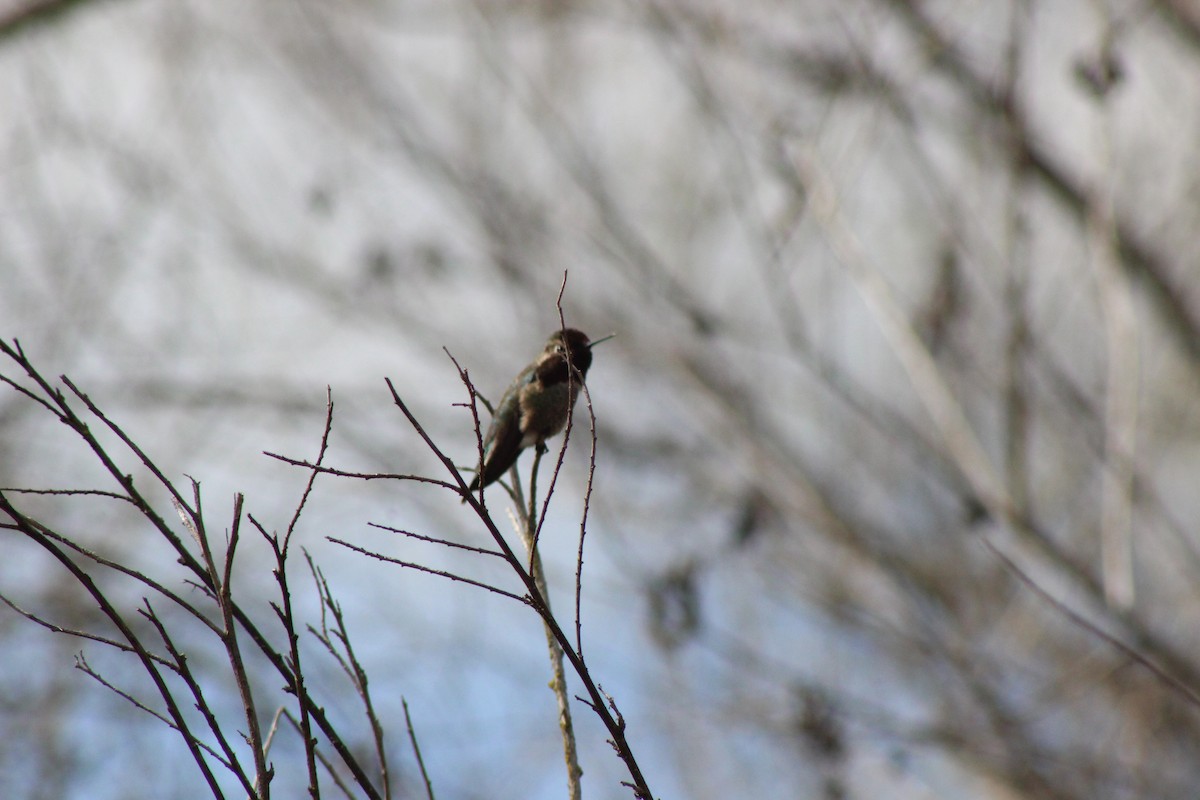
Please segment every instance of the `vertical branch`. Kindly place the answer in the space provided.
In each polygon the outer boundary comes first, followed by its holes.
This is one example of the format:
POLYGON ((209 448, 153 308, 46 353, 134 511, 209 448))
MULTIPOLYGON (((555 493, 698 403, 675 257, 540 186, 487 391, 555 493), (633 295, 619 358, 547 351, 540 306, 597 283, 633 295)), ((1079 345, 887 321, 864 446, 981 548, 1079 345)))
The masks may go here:
MULTIPOLYGON (((192 479, 195 514, 191 514, 177 502, 177 509, 182 523, 197 542, 215 599, 221 614, 221 626, 217 633, 226 651, 247 721, 248 730, 246 740, 252 751, 255 765, 255 780, 251 787, 251 796, 265 800, 269 798, 272 773, 267 767, 264 744, 253 697, 237 638, 234 620, 231 581, 233 563, 238 542, 243 502, 243 494, 235 495, 233 520, 223 568, 218 569, 206 529, 203 523, 202 500, 199 481, 192 479)), ((160 628, 160 633, 169 646, 166 632, 160 628)), ((223 740, 218 728, 214 727, 214 733, 223 740)))
MULTIPOLYGON (((1009 319, 1008 337, 1005 355, 1005 478, 1015 509, 1021 512, 1026 509, 1029 499, 1028 445, 1030 404, 1026 374, 1026 358, 1029 345, 1029 324, 1027 316, 1029 222, 1024 210, 1028 179, 1027 161, 1015 141, 1009 141, 1010 182, 1008 189, 1005 236, 1008 266, 1005 289, 1009 319)), ((1028 27, 1029 13, 1027 0, 1017 0, 1012 7, 1003 91, 1009 116, 1017 116, 1022 63, 1022 49, 1028 27)))
MULTIPOLYGON (((1104 329, 1107 370, 1104 409, 1104 462, 1102 476, 1101 532, 1102 574, 1105 599, 1111 607, 1124 611, 1132 607, 1135 597, 1132 548, 1133 458, 1138 420, 1139 373, 1137 324, 1130 287, 1121 269, 1114 194, 1115 174, 1114 132, 1109 101, 1109 83, 1095 86, 1094 96, 1101 112, 1101 174, 1087 208, 1087 225, 1092 264, 1104 329)), ((1100 3, 1104 19, 1104 37, 1096 59, 1101 68, 1111 62, 1116 30, 1108 3, 1100 3)))
POLYGON ((309 794, 312 800, 319 800, 320 794, 317 766, 318 762, 317 743, 313 735, 310 711, 305 699, 307 695, 301 663, 299 641, 286 570, 290 541, 311 492, 327 451, 332 425, 334 407, 331 392, 327 386, 327 409, 325 425, 317 457, 293 516, 282 539, 278 534, 269 534, 251 515, 250 520, 269 543, 276 557, 276 565, 273 572, 280 590, 281 604, 271 604, 284 628, 289 643, 290 679, 289 689, 297 698, 300 714, 298 725, 304 744, 309 780, 309 794))
POLYGON ((287 672, 288 682, 285 690, 297 698, 300 716, 297 726, 301 734, 306 758, 309 782, 309 794, 312 800, 320 800, 317 767, 316 740, 313 735, 309 707, 305 700, 308 695, 304 680, 299 649, 299 641, 291 599, 291 594, 286 572, 286 543, 282 543, 278 534, 271 534, 251 515, 247 515, 250 521, 273 549, 276 560, 276 564, 272 571, 280 591, 280 603, 272 602, 271 606, 284 629, 288 642, 288 648, 285 662, 289 668, 287 672))
MULTIPOLYGON (((314 468, 310 474, 297 507, 285 533, 282 549, 284 558, 286 557, 291 537, 302 513, 313 488, 316 477, 320 470, 314 468)), ((332 427, 334 407, 331 388, 327 385, 327 396, 326 417, 322 437, 319 445, 318 456, 314 463, 318 467, 322 465, 327 451, 332 427)))
MULTIPOLYGON (((563 739, 564 759, 566 764, 570 800, 581 800, 582 794, 581 784, 582 770, 578 761, 578 755, 563 663, 564 653, 548 620, 552 614, 543 565, 537 547, 537 540, 540 529, 540 517, 536 516, 537 507, 536 482, 544 449, 537 447, 531 469, 529 498, 527 508, 518 500, 517 505, 521 519, 515 524, 528 552, 530 572, 545 605, 543 618, 552 672, 550 686, 557 700, 559 715, 559 724, 563 739)), ((513 483, 515 492, 520 496, 520 483, 515 473, 513 483)))
POLYGON ((1011 520, 1014 515, 1009 495, 996 473, 962 406, 946 382, 940 369, 911 326, 888 284, 878 269, 869 263, 860 242, 841 215, 835 190, 815 159, 801 158, 794 166, 797 177, 808 191, 814 216, 821 226, 835 256, 848 275, 908 376, 928 416, 939 431, 946 452, 959 469, 986 510, 997 520, 1011 520))
MULTIPOLYGON (((537 523, 533 533, 532 545, 528 545, 531 559, 529 568, 532 569, 532 556, 540 539, 542 525, 562 467, 573 427, 574 404, 576 372, 570 347, 565 348, 564 356, 567 362, 567 386, 568 408, 565 427, 555 466, 540 514, 535 517, 532 501, 527 519, 536 519, 537 523)), ((564 313, 562 307, 562 301, 567 281, 568 273, 565 269, 556 302, 560 330, 564 330, 566 326, 564 313)), ((536 478, 536 469, 531 480, 531 495, 533 495, 533 482, 536 478)))
POLYGON ((432 784, 425 766, 412 721, 406 699, 402 698, 402 705, 405 717, 407 731, 421 775, 425 785, 427 800, 435 800, 432 784))
POLYGON ((309 630, 321 642, 347 675, 364 705, 364 710, 371 728, 384 796, 384 800, 391 800, 391 782, 384 737, 384 729, 375 710, 369 687, 368 675, 355 653, 340 603, 334 598, 329 583, 308 552, 303 552, 321 602, 321 622, 319 631, 310 625, 309 630), (332 616, 335 628, 331 633, 327 616, 332 616), (335 638, 340 643, 341 651, 334 643, 335 638))
MULTIPOLYGON (((269 797, 269 784, 273 776, 273 768, 269 767, 266 760, 268 744, 263 738, 248 675, 238 641, 233 609, 231 582, 232 567, 238 542, 244 497, 240 492, 235 495, 232 525, 225 558, 224 573, 219 582, 217 595, 222 617, 223 628, 221 637, 227 651, 239 694, 242 701, 248 728, 248 742, 253 751, 256 775, 255 788, 259 796, 265 800, 269 797)), ((213 580, 219 580, 214 571, 213 580)))
MULTIPOLYGON (((601 720, 610 735, 609 741, 629 772, 630 782, 622 782, 631 788, 639 800, 652 800, 653 794, 625 734, 625 723, 612 698, 605 694, 592 677, 585 663, 571 645, 570 639, 558 624, 548 607, 545 595, 506 540, 487 511, 471 493, 465 491, 467 486, 455 464, 433 440, 409 408, 390 380, 384 378, 394 403, 430 450, 454 479, 467 502, 475 512, 496 544, 498 550, 521 581, 527 592, 525 600, 541 617, 545 625, 585 688, 588 699, 582 699, 601 720)), ((523 502, 516 505, 523 512, 523 502)))
POLYGON ((589 418, 590 444, 588 478, 586 484, 583 509, 581 517, 577 552, 575 582, 575 618, 576 650, 583 659, 581 611, 582 576, 584 557, 584 544, 587 528, 587 520, 590 507, 596 461, 596 453, 597 441, 594 410, 587 386, 585 384, 581 387, 585 397, 589 418))

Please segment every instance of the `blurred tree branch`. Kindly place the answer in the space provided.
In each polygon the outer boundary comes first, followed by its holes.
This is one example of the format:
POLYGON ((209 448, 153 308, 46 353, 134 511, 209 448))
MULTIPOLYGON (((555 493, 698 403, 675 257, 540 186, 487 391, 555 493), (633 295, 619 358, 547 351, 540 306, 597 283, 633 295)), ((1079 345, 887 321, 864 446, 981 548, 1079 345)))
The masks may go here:
POLYGON ((0 41, 20 35, 38 26, 58 22, 66 15, 89 5, 98 5, 100 0, 29 0, 24 4, 0 14, 0 41))

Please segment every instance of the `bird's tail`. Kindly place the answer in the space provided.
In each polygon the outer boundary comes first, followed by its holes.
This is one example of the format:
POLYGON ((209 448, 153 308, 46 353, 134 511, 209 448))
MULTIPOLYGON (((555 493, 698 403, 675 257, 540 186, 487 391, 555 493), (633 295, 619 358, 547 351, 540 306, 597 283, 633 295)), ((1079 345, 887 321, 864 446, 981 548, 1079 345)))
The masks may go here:
POLYGON ((488 453, 480 473, 477 473, 468 486, 470 493, 477 493, 481 484, 486 487, 493 483, 506 473, 515 463, 521 451, 518 440, 513 447, 493 447, 488 453))

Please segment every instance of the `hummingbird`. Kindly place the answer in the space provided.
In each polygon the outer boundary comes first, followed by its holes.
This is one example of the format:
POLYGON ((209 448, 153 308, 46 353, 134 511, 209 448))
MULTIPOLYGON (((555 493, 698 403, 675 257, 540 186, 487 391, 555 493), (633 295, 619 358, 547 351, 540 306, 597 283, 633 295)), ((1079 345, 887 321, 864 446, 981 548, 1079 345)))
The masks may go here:
POLYGON ((592 361, 591 347, 612 337, 609 335, 592 343, 586 334, 574 328, 563 328, 549 337, 542 352, 520 372, 501 397, 483 441, 484 453, 482 469, 471 482, 469 489, 473 492, 494 482, 512 467, 523 450, 531 446, 543 448, 546 440, 556 435, 564 429, 592 361))

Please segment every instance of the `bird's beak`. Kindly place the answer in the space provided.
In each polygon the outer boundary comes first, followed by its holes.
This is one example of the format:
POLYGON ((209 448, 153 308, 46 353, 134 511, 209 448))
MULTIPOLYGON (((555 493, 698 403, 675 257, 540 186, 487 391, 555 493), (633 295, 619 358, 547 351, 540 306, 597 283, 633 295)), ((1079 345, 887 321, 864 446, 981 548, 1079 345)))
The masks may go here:
POLYGON ((614 338, 617 334, 615 332, 596 340, 589 342, 589 349, 594 347, 599 344, 610 339, 614 338))

